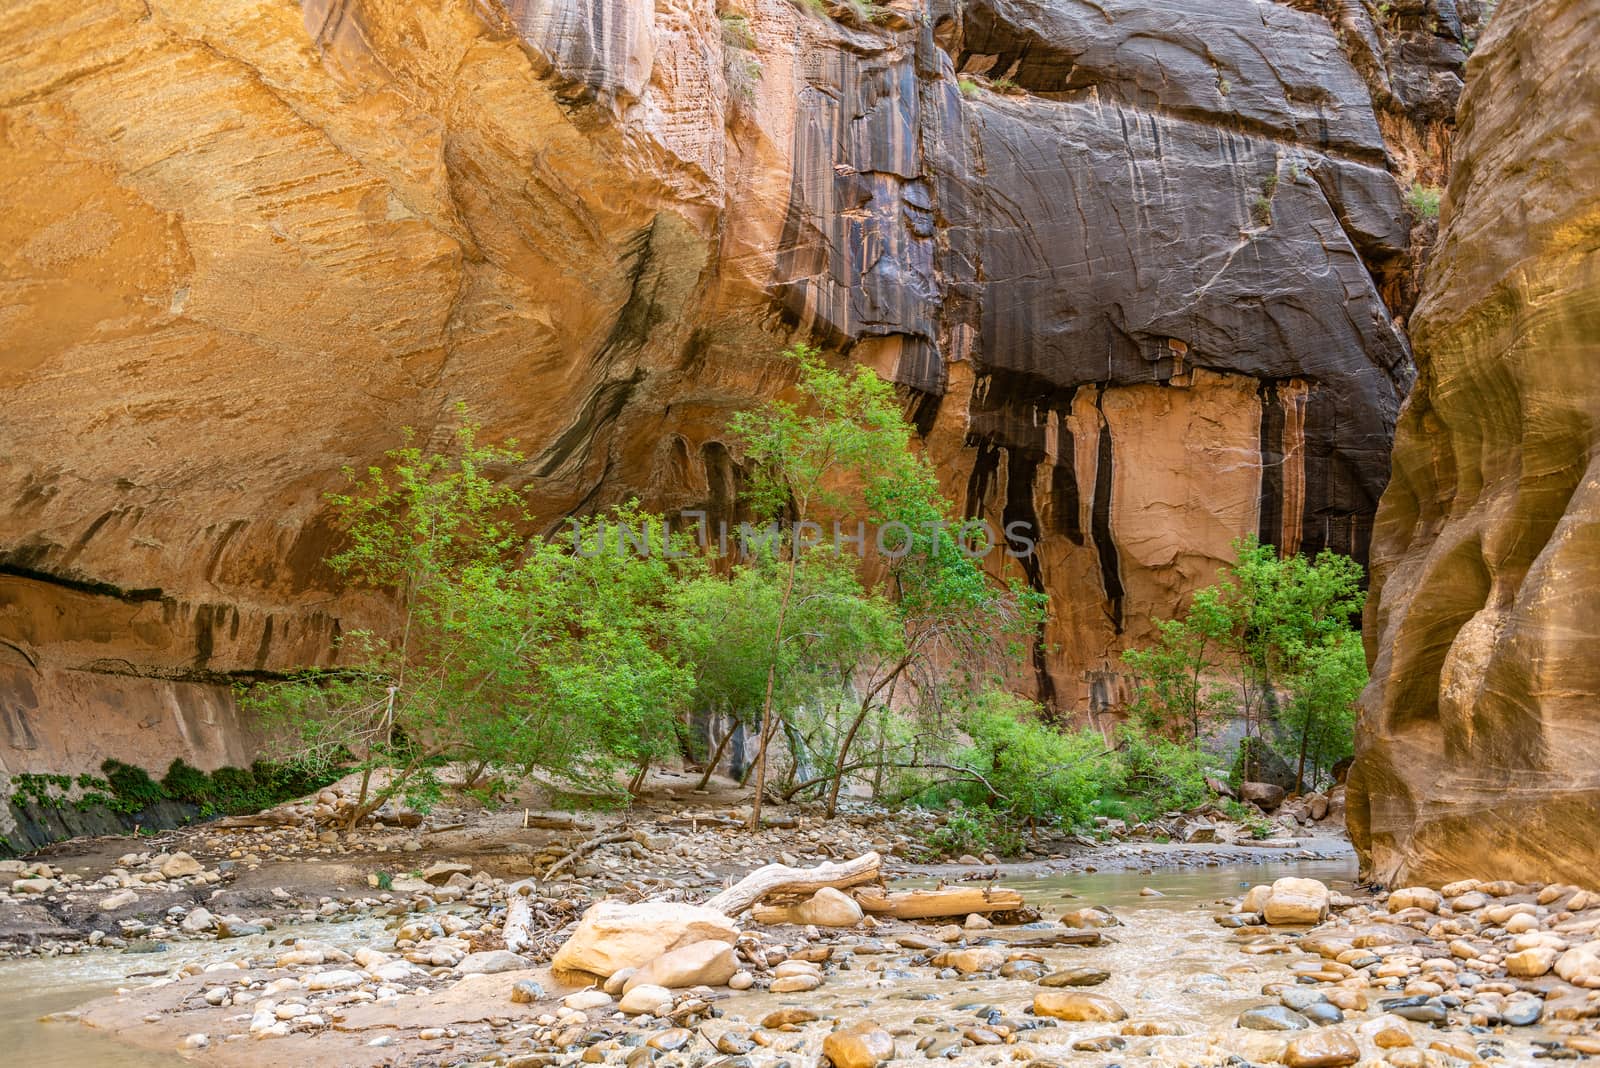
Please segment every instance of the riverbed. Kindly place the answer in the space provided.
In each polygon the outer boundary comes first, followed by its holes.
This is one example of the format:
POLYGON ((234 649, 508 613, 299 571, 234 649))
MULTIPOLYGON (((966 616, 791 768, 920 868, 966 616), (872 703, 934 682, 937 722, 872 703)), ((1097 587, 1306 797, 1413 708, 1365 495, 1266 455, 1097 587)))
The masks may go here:
MULTIPOLYGON (((1218 900, 1239 896, 1252 885, 1291 875, 1320 879, 1335 889, 1349 889, 1356 872, 1353 858, 1334 860, 1283 860, 1190 869, 1134 870, 1010 878, 1005 881, 1048 918, 1090 904, 1109 907, 1121 920, 1101 947, 1042 950, 1048 967, 1091 964, 1112 974, 1095 992, 1117 999, 1136 1016, 1199 1035, 1228 1027, 1241 1010, 1262 1002, 1261 986, 1288 977, 1288 954, 1248 956, 1240 951, 1241 940, 1215 924, 1218 900)), ((224 942, 176 942, 159 955, 93 951, 71 956, 0 962, 0 1047, 25 1051, 30 1068, 93 1064, 128 1068, 185 1063, 185 1054, 141 1050, 68 1018, 46 1021, 39 1019, 115 992, 147 984, 191 961, 210 963, 266 948, 268 937, 224 942)), ((745 994, 728 999, 722 1006, 726 1022, 758 1021, 779 1007, 804 1005, 848 1021, 869 1016, 885 1025, 910 1029, 920 1017, 975 1020, 976 1004, 1021 1010, 1036 988, 1027 980, 884 979, 874 967, 886 957, 861 955, 834 974, 823 988, 804 995, 745 994)), ((315 938, 349 950, 382 937, 382 926, 373 920, 342 923, 285 924, 270 934, 273 944, 296 937, 315 938)), ((1208 1039, 1169 1035, 1133 1039, 1149 1055, 1164 1059, 1202 1051, 1208 1039)), ((1089 1025, 1066 1025, 1034 1036, 1061 1040, 1086 1032, 1089 1025)), ((419 1059, 449 1061, 447 1049, 414 1050, 419 1059)), ((804 1036, 799 1046, 810 1051, 821 1034, 804 1036)), ((931 877, 903 881, 906 886, 933 882, 931 877)))

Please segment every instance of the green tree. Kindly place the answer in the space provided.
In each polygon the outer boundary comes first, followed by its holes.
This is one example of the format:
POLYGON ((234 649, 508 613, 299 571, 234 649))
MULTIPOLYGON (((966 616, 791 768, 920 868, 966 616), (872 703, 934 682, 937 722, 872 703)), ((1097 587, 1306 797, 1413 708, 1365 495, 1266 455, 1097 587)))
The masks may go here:
POLYGON ((1311 779, 1314 783, 1323 767, 1330 766, 1353 753, 1355 704, 1368 680, 1365 653, 1358 633, 1347 631, 1305 651, 1289 684, 1292 697, 1280 717, 1279 726, 1298 751, 1295 792, 1300 792, 1307 781, 1307 761, 1311 761, 1311 779))
POLYGON ((494 714, 497 640, 470 642, 483 585, 473 579, 511 564, 522 544, 517 525, 527 519, 522 496, 492 478, 493 469, 522 459, 514 448, 480 444, 479 428, 462 417, 450 455, 423 452, 408 428, 404 445, 388 454, 388 467, 372 466, 360 478, 351 471, 352 489, 328 497, 344 534, 344 548, 328 560, 329 567, 352 582, 392 597, 398 622, 390 634, 364 629, 345 634, 338 645, 339 668, 301 673, 280 684, 250 688, 245 697, 286 752, 317 767, 352 761, 362 773, 360 792, 349 819, 352 827, 398 793, 423 806, 438 792, 433 763, 460 743, 459 726, 494 714), (374 772, 387 772, 380 789, 372 789, 374 772))
POLYGON ((391 597, 397 612, 392 629, 351 631, 339 642, 336 668, 300 673, 283 682, 253 687, 245 696, 287 753, 321 766, 352 762, 362 773, 361 789, 350 816, 351 828, 395 795, 425 807, 440 791, 434 769, 445 759, 466 760, 480 773, 492 764, 546 772, 586 787, 602 787, 615 767, 627 763, 642 771, 677 745, 677 713, 693 684, 674 647, 674 587, 703 563, 693 556, 667 556, 663 523, 630 505, 575 523, 572 543, 530 538, 531 523, 520 494, 493 477, 522 459, 512 448, 482 445, 477 425, 463 420, 449 454, 428 454, 409 442, 330 499, 346 541, 329 564, 353 583, 391 597), (641 546, 622 546, 622 529, 644 532, 641 546))
POLYGON ((838 554, 842 536, 858 536, 869 521, 882 535, 881 547, 890 559, 885 592, 894 605, 896 636, 865 641, 859 646, 858 698, 833 754, 828 806, 834 812, 843 779, 851 768, 850 753, 862 727, 889 700, 898 681, 916 665, 957 654, 970 666, 1006 647, 1005 637, 1025 634, 1042 613, 1042 596, 994 586, 963 547, 931 466, 912 449, 913 433, 890 386, 867 367, 840 373, 828 367, 817 350, 800 343, 785 355, 797 362, 804 409, 780 400, 734 417, 729 427, 742 445, 750 474, 746 498, 759 521, 783 522, 789 534, 780 548, 787 563, 765 658, 768 674, 760 710, 752 824, 757 825, 766 779, 766 754, 779 719, 773 713, 784 647, 794 623, 788 617, 802 561, 816 553, 838 554), (826 540, 820 520, 850 515, 856 505, 854 530, 834 529, 826 540))
MULTIPOLYGON (((1132 706, 1144 721, 1166 730, 1181 722, 1197 738, 1206 719, 1230 708, 1244 721, 1246 753, 1253 754, 1276 702, 1279 686, 1289 688, 1297 701, 1304 690, 1301 722, 1334 721, 1331 710, 1339 697, 1310 698, 1312 689, 1330 686, 1337 672, 1329 658, 1348 669, 1349 651, 1343 648, 1365 601, 1360 564, 1326 549, 1313 560, 1297 554, 1284 557, 1252 537, 1235 542, 1236 562, 1220 571, 1219 582, 1196 592, 1181 619, 1159 622, 1157 644, 1124 655, 1140 686, 1132 706)), ((1243 774, 1253 775, 1251 755, 1243 774)), ((1315 730, 1303 732, 1308 747, 1315 730)))

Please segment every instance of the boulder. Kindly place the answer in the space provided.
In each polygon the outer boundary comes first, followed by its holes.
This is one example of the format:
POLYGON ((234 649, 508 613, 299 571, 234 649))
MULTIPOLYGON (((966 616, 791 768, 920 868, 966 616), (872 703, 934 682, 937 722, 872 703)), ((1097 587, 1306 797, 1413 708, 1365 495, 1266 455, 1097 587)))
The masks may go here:
POLYGON ((1323 1029, 1294 1037, 1288 1042, 1282 1062, 1290 1068, 1343 1068, 1357 1063, 1361 1057, 1360 1047, 1354 1037, 1341 1029, 1323 1029))
POLYGON ((1427 887, 1406 887, 1392 892, 1387 903, 1388 912, 1398 912, 1408 908, 1419 908, 1426 912, 1437 913, 1443 900, 1439 892, 1427 887))
POLYGON ((724 941, 708 940, 670 950, 643 965, 624 983, 624 993, 644 984, 670 989, 678 989, 696 986, 721 986, 726 984, 738 970, 733 944, 724 941))
POLYGON ((639 1015, 643 1014, 660 1015, 671 1007, 673 999, 671 991, 663 987, 650 985, 638 985, 623 995, 618 1004, 619 1011, 629 1015, 639 1015))
POLYGON ((1241 796, 1244 801, 1253 803, 1266 812, 1274 812, 1283 802, 1287 793, 1284 788, 1275 784, 1258 782, 1244 782, 1241 787, 1241 796))
POLYGON ((1096 994, 1065 990, 1045 990, 1034 995, 1033 1014, 1069 1021, 1098 1022, 1114 1022, 1125 1020, 1128 1014, 1123 1007, 1111 998, 1096 994))
POLYGON ((875 1023, 865 1021, 831 1033, 823 1041, 823 1056, 836 1068, 872 1068, 894 1057, 895 1049, 893 1037, 875 1023))
POLYGON ((195 934, 207 931, 214 927, 217 922, 216 917, 204 907, 196 907, 185 916, 180 925, 181 929, 187 933, 195 934))
POLYGON ((834 928, 849 928, 860 923, 864 914, 860 905, 855 899, 835 888, 825 887, 818 890, 807 900, 787 906, 757 906, 753 911, 753 917, 758 923, 809 925, 834 928))
POLYGON ((1319 880, 1290 877, 1275 880, 1262 913, 1269 925, 1312 925, 1320 923, 1327 917, 1329 905, 1329 889, 1319 880))
POLYGON ((1555 971, 1559 977, 1575 986, 1590 988, 1600 988, 1600 941, 1593 941, 1584 945, 1572 948, 1563 953, 1555 964, 1555 971))
POLYGON ((641 967, 670 950, 702 941, 736 942, 739 932, 731 919, 716 910, 686 904, 651 902, 629 904, 605 899, 590 907, 584 914, 576 931, 552 958, 551 965, 555 970, 588 973, 606 978, 624 967, 641 967))
POLYGON ((189 854, 181 851, 171 855, 167 860, 162 863, 159 870, 163 878, 171 880, 192 876, 198 874, 204 870, 203 865, 189 854))
POLYGON ((524 970, 531 966, 528 960, 507 950, 492 950, 472 953, 463 958, 453 969, 456 975, 493 974, 504 972, 524 970))

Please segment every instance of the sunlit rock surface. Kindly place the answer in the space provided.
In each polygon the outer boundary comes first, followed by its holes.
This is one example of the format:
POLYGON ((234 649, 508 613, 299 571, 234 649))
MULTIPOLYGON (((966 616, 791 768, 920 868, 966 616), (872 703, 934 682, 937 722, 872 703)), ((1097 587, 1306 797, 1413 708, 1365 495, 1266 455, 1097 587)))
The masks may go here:
MULTIPOLYGON (((0 756, 11 769, 62 764, 44 720, 106 715, 149 737, 153 757, 189 752, 210 763, 241 740, 221 680, 326 661, 338 633, 384 620, 382 603, 344 591, 320 563, 333 542, 322 494, 396 444, 405 425, 437 442, 457 402, 530 453, 521 481, 549 523, 642 493, 650 506, 734 513, 739 467, 721 432, 729 412, 783 392, 789 369, 770 355, 806 335, 899 381, 949 490, 968 514, 1037 523, 1047 538, 1022 575, 1054 596, 1048 651, 1035 658, 1039 690, 1068 713, 1118 701, 1117 654, 1230 556, 1229 540, 1251 531, 1287 548, 1365 551, 1411 357, 1400 322, 1413 299, 1411 226, 1395 175, 1430 177, 1448 145, 1455 58, 1469 31, 1447 0, 1374 19, 1359 3, 1326 4, 1332 15, 1250 0, 1203 12, 1184 2, 896 1, 875 24, 836 4, 821 16, 787 0, 304 0, 24 0, 0 10, 0 97, 6 165, 0 172, 0 391, 0 756)), ((92 766, 111 744, 78 731, 67 763, 92 766)))
POLYGON ((1388 882, 1441 882, 1469 873, 1513 880, 1554 879, 1592 885, 1600 868, 1600 655, 1600 482, 1596 422, 1600 414, 1600 197, 1600 5, 1590 0, 1506 0, 1472 58, 1445 226, 1412 323, 1420 379, 1402 415, 1395 445, 1394 477, 1378 513, 1367 636, 1377 658, 1358 733, 1358 756, 1349 791, 1351 828, 1372 876, 1388 882))

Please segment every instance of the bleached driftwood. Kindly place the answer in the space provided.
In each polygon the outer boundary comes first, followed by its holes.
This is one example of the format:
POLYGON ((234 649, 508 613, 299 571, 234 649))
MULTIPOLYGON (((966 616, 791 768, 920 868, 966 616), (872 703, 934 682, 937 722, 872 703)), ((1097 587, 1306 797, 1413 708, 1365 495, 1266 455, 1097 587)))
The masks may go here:
POLYGON ((771 864, 758 869, 731 887, 704 902, 704 906, 734 918, 765 898, 774 895, 808 895, 825 887, 844 889, 876 881, 880 878, 881 856, 874 851, 848 861, 824 863, 811 868, 795 868, 780 864, 771 864))
POLYGON ((532 893, 535 885, 532 880, 524 880, 507 887, 507 909, 502 932, 506 948, 513 953, 520 953, 533 942, 532 933, 532 893))
POLYGON ((963 917, 970 914, 1018 910, 1023 907, 1023 899, 1017 891, 1003 887, 966 887, 930 890, 916 890, 888 892, 876 886, 856 889, 852 894, 865 912, 902 919, 923 919, 953 917, 963 917))

